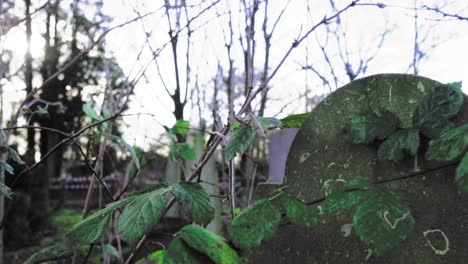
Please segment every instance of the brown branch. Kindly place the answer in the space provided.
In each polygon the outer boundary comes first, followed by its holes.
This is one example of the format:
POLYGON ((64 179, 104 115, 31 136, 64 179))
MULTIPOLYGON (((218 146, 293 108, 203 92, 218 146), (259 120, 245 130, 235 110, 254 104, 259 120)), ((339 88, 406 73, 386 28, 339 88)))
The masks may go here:
POLYGON ((8 27, 3 34, 5 34, 10 30, 15 27, 31 18, 34 15, 40 11, 45 8, 50 4, 50 0, 47 0, 43 5, 39 7, 31 13, 24 17, 20 19, 8 27))
MULTIPOLYGON (((282 66, 293 50, 299 46, 312 32, 320 26, 323 25, 336 18, 341 14, 350 8, 354 7, 360 0, 354 0, 348 5, 330 17, 325 17, 319 22, 309 29, 305 34, 294 41, 291 46, 286 52, 278 64, 267 79, 261 83, 255 91, 247 96, 245 101, 239 112, 235 115, 235 119, 230 119, 228 123, 219 133, 221 135, 226 135, 229 131, 231 126, 236 119, 240 119, 254 98, 266 87, 282 66)), ((205 148, 199 159, 197 161, 186 181, 193 181, 212 155, 222 140, 222 136, 217 135, 215 139, 209 144, 205 148)), ((145 234, 138 242, 137 246, 126 260, 125 264, 129 264, 134 260, 135 255, 147 239, 145 234)), ((175 202, 175 198, 173 196, 166 206, 162 214, 163 216, 175 202)))
POLYGON ((29 172, 34 169, 42 163, 52 154, 65 144, 66 144, 73 140, 85 132, 89 129, 114 119, 118 118, 121 115, 117 114, 112 116, 96 122, 88 125, 84 127, 75 133, 71 134, 69 137, 64 139, 57 144, 53 147, 36 163, 20 172, 15 178, 13 182, 11 187, 13 188, 20 178, 25 174, 29 172))

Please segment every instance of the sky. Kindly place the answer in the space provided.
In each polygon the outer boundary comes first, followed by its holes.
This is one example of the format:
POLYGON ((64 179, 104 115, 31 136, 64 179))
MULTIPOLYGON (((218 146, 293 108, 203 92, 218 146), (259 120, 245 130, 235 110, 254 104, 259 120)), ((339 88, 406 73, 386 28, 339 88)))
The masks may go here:
MULTIPOLYGON (((335 38, 326 32, 325 27, 320 27, 290 55, 270 84, 270 97, 265 116, 283 117, 289 114, 305 112, 306 101, 302 98, 306 90, 309 96, 330 93, 330 88, 323 85, 323 81, 311 71, 304 70, 302 66, 311 65, 332 83, 331 68, 338 78, 338 87, 349 82, 340 55, 346 48, 350 63, 355 67, 363 60, 373 57, 362 77, 380 73, 413 73, 409 67, 413 56, 415 32, 414 5, 440 6, 445 12, 468 16, 468 3, 464 1, 387 0, 383 2, 387 7, 359 6, 350 9, 340 16, 344 36, 338 44, 335 38), (320 46, 324 45, 332 69, 327 62, 320 46), (378 48, 382 32, 387 32, 383 45, 378 48)), ((131 99, 128 113, 146 113, 125 118, 124 138, 129 142, 146 147, 158 141, 164 125, 171 126, 176 122, 172 114, 173 107, 162 81, 171 91, 174 86, 174 68, 169 42, 167 20, 162 8, 164 1, 148 0, 104 0, 103 12, 112 18, 109 27, 136 17, 138 13, 142 14, 157 11, 143 19, 109 33, 104 40, 110 56, 114 56, 125 72, 131 78, 137 76, 137 70, 150 63, 144 78, 139 82, 131 99), (158 59, 159 69, 152 63, 150 45, 153 50, 162 50, 158 59), (149 44, 145 43, 148 35, 149 44)), ((190 99, 205 98, 204 109, 210 107, 213 90, 213 77, 218 69, 218 64, 227 70, 227 60, 225 44, 229 14, 232 16, 235 33, 233 56, 238 73, 242 72, 243 58, 238 36, 244 27, 240 1, 221 0, 213 7, 191 22, 192 40, 190 47, 191 75, 189 87, 194 87, 196 80, 201 92, 187 95, 190 99)), ((420 47, 426 56, 419 65, 419 74, 444 83, 460 81, 467 84, 463 89, 468 94, 468 54, 466 50, 468 42, 468 21, 460 21, 441 16, 429 11, 418 10, 418 26, 419 38, 423 40, 420 47)), ((274 22, 282 10, 286 8, 273 33, 270 63, 270 69, 277 65, 294 40, 325 16, 334 14, 328 1, 284 0, 270 2, 268 28, 272 28, 274 22)), ((262 70, 264 59, 264 43, 261 29, 264 13, 262 5, 257 13, 255 67, 262 70)), ((5 41, 5 47, 17 50, 19 60, 25 57, 19 54, 26 48, 22 32, 11 32, 5 41)), ((188 16, 193 17, 215 1, 209 0, 188 1, 195 6, 188 9, 188 16)), ((185 72, 186 31, 182 31, 179 42, 180 61, 183 77, 185 72)), ((21 84, 5 83, 5 101, 14 101, 21 84)), ((198 112, 192 110, 191 99, 186 108, 185 116, 194 127, 200 120, 198 112)), ((33 35, 33 56, 42 54, 43 43, 39 35, 33 35)), ((339 10, 350 1, 336 1, 339 10)), ((205 119, 212 120, 208 110, 201 113, 205 119)), ((243 95, 239 92, 237 102, 242 103, 243 95)), ((227 107, 223 107, 221 115, 227 116, 227 107)), ((33 1, 37 7, 44 1, 33 1)), ((254 101, 253 106, 258 106, 258 101, 254 101)), ((373 1, 360 1, 365 4, 373 1)))

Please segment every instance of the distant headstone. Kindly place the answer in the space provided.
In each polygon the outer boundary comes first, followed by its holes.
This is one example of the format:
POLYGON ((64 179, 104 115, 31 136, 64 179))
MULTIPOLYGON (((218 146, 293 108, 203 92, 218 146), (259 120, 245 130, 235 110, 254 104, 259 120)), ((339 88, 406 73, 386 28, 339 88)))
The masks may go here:
MULTIPOLYGON (((293 225, 282 225, 274 238, 251 250, 250 259, 252 263, 425 263, 468 263, 468 195, 460 193, 454 183, 455 166, 426 173, 419 177, 393 182, 384 186, 406 191, 410 198, 410 208, 416 221, 415 228, 403 243, 377 257, 354 233, 344 235, 341 229, 352 222, 352 215, 346 213, 336 217, 324 216, 319 226, 310 228, 293 225)), ((342 179, 347 180, 358 177, 375 181, 409 174, 418 170, 436 166, 435 162, 426 162, 419 154, 416 163, 414 158, 408 158, 399 164, 377 161, 377 149, 375 144, 367 145, 351 144, 345 140, 343 129, 345 123, 354 111, 368 105, 375 111, 387 110, 396 114, 400 118, 402 128, 407 128, 411 125, 412 113, 424 95, 440 83, 427 78, 411 75, 383 74, 368 77, 351 82, 330 95, 315 108, 296 136, 289 152, 287 161, 284 185, 288 186, 287 191, 306 202, 325 196, 325 190, 329 190, 342 179)), ((468 123, 468 99, 465 95, 465 102, 459 114, 453 121, 456 125, 468 123)), ((257 187, 256 200, 269 195, 270 191, 279 187, 263 184, 257 187)))
POLYGON ((298 131, 298 128, 290 128, 286 129, 283 129, 272 135, 271 135, 269 143, 269 172, 267 182, 270 183, 283 183, 284 179, 285 171, 285 167, 289 150, 294 139, 298 131))

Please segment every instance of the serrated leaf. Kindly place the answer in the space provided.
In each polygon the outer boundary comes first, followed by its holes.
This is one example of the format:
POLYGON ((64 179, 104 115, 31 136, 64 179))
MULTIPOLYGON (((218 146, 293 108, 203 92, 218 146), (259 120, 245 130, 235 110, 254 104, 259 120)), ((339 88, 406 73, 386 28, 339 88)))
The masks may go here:
POLYGON ((344 190, 342 191, 338 191, 334 192, 327 196, 324 202, 321 206, 322 211, 325 213, 341 213, 341 211, 354 207, 368 199, 369 195, 369 191, 365 190, 348 191, 344 190))
POLYGON ((120 255, 117 249, 113 246, 109 244, 107 244, 102 247, 103 251, 104 252, 116 258, 120 258, 120 255))
POLYGON ((370 245, 373 251, 378 255, 396 246, 406 239, 415 226, 415 222, 410 210, 398 197, 391 197, 391 191, 380 196, 374 195, 361 205, 357 209, 353 218, 353 224, 356 234, 365 242, 370 245))
POLYGON ((285 128, 300 128, 303 124, 306 119, 310 116, 310 113, 304 113, 300 114, 296 114, 290 115, 280 120, 282 123, 282 127, 285 128))
POLYGON ((183 120, 177 120, 176 123, 171 129, 170 133, 177 134, 187 134, 189 130, 189 121, 183 120))
POLYGON ((0 161, 0 165, 4 170, 10 174, 14 175, 14 171, 13 167, 9 164, 3 161, 0 161))
POLYGON ((0 196, 3 196, 9 198, 7 199, 12 199, 11 195, 13 194, 10 188, 4 184, 2 183, 0 183, 0 196))
POLYGON ((297 199, 286 194, 280 196, 282 206, 288 218, 292 223, 301 225, 309 227, 317 225, 319 222, 319 209, 315 206, 309 206, 305 204, 301 201, 297 199))
POLYGON ((209 195, 206 191, 201 185, 197 183, 185 182, 180 182, 172 185, 171 191, 174 196, 177 200, 185 214, 195 223, 200 225, 205 226, 210 223, 214 216, 214 209, 211 203, 209 195))
POLYGON ((133 162, 139 171, 141 168, 139 158, 139 157, 136 152, 134 147, 125 142, 123 139, 117 136, 113 135, 109 135, 108 138, 109 138, 121 148, 124 149, 126 149, 131 155, 133 162))
POLYGON ((149 192, 129 197, 125 201, 127 204, 119 218, 118 229, 122 234, 122 239, 132 245, 133 245, 145 234, 149 233, 158 222, 164 210, 166 204, 166 200, 165 198, 168 192, 168 188, 159 188, 159 189, 149 192))
POLYGON ((240 263, 240 259, 237 253, 233 249, 229 247, 224 238, 218 235, 198 226, 192 225, 188 225, 181 229, 177 234, 188 246, 206 255, 214 262, 218 264, 236 264, 240 263))
MULTIPOLYGON (((53 245, 45 248, 35 253, 28 258, 24 263, 25 264, 30 264, 43 263, 49 259, 62 256, 65 254, 73 254, 72 251, 66 249, 63 245, 57 244, 58 245, 53 245)), ((45 263, 49 263, 51 262, 47 262, 45 263)))
POLYGON ((240 127, 234 132, 227 145, 225 151, 226 158, 227 160, 231 160, 238 154, 242 155, 247 149, 251 144, 254 139, 256 134, 255 130, 249 127, 243 126, 240 127))
POLYGON ((256 118, 260 124, 264 127, 268 128, 273 127, 281 127, 282 125, 282 124, 281 120, 279 120, 273 117, 260 117, 256 116, 256 118))
POLYGON ((466 124, 456 128, 445 131, 439 138, 430 140, 428 149, 426 153, 426 159, 431 160, 446 161, 450 161, 455 159, 464 154, 468 147, 468 124, 466 124))
POLYGON ((9 147, 8 148, 8 154, 14 161, 20 165, 24 165, 25 163, 21 158, 17 152, 13 149, 9 147))
POLYGON ((179 157, 186 160, 195 160, 196 156, 195 151, 188 143, 177 143, 170 146, 170 151, 169 155, 172 160, 174 160, 179 157))
POLYGON ((457 115, 463 103, 464 98, 461 89, 461 83, 452 83, 450 84, 437 86, 428 94, 424 96, 413 114, 413 125, 421 130, 423 134, 431 138, 437 138, 443 129, 449 124, 448 120, 457 115))
POLYGON ((396 129, 398 125, 398 119, 394 113, 388 112, 383 112, 379 115, 373 112, 371 108, 367 107, 366 108, 360 109, 353 113, 345 127, 345 131, 350 142, 358 144, 361 143, 369 143, 377 139, 384 139, 393 133, 396 129))
POLYGON ((455 181, 458 187, 463 191, 468 193, 468 152, 466 152, 463 157, 458 166, 456 172, 455 181))
POLYGON ((174 262, 166 261, 167 250, 159 250, 142 259, 138 260, 135 264, 167 264, 172 263, 174 262))
POLYGON ((274 236, 278 228, 281 216, 280 212, 269 199, 262 199, 257 201, 245 209, 232 221, 231 230, 233 243, 239 247, 246 248, 260 245, 262 241, 270 239, 274 236))
POLYGON ((404 159, 405 153, 409 153, 410 155, 415 156, 419 148, 420 144, 419 130, 415 129, 410 129, 406 130, 402 130, 398 131, 387 138, 379 147, 378 152, 378 156, 379 160, 387 160, 397 162, 399 162, 404 159))
POLYGON ((189 246, 180 236, 178 236, 172 240, 167 250, 167 254, 165 255, 164 260, 161 264, 203 264, 212 263, 209 257, 198 252, 194 249, 189 246))
MULTIPOLYGON (((135 153, 139 162, 138 163, 140 166, 140 168, 144 167, 146 165, 147 161, 144 154, 143 150, 139 147, 136 146, 134 147, 135 153)), ((132 176, 137 172, 136 169, 136 163, 134 162, 133 161, 130 165, 129 171, 129 175, 132 176)))
POLYGON ((82 106, 82 109, 85 114, 86 115, 92 119, 97 121, 102 120, 102 117, 98 114, 97 113, 90 104, 87 103, 82 106))
POLYGON ((91 243, 97 240, 103 236, 108 228, 113 211, 120 207, 122 203, 120 202, 116 202, 109 204, 104 208, 100 210, 89 216, 85 219, 73 226, 71 230, 65 236, 66 240, 66 244, 72 249, 76 249, 80 247, 91 243))

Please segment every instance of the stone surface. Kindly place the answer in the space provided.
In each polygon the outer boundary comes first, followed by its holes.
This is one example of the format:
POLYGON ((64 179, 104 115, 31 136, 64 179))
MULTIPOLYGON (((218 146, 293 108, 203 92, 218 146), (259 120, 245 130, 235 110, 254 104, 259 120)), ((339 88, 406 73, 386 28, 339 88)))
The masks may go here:
MULTIPOLYGON (((346 238, 340 230, 341 226, 352 222, 352 214, 344 214, 338 217, 323 217, 321 225, 311 228, 306 228, 294 225, 282 225, 275 238, 250 251, 250 263, 429 263, 468 263, 468 195, 460 193, 453 182, 455 166, 425 174, 419 177, 386 184, 385 187, 399 189, 409 193, 411 210, 416 220, 416 227, 407 240, 395 248, 386 252, 380 256, 370 254, 366 245, 353 233, 346 238), (449 252, 444 255, 437 255, 422 232, 439 228, 449 239, 449 252)), ((415 158, 408 158, 399 165, 388 162, 376 161, 377 149, 376 145, 353 145, 345 141, 343 127, 346 121, 355 110, 369 104, 375 111, 388 110, 397 114, 404 128, 411 125, 412 114, 423 95, 429 92, 438 82, 422 77, 409 75, 385 74, 367 77, 350 83, 330 95, 314 109, 311 115, 299 131, 290 149, 286 169, 286 179, 284 185, 289 185, 287 191, 304 201, 311 201, 324 196, 326 190, 331 190, 335 184, 340 184, 340 179, 362 178, 374 181, 413 173, 415 168, 415 158)), ((465 95, 465 101, 460 113, 453 121, 457 125, 468 122, 468 99, 465 95)), ((437 249, 444 249, 447 243, 439 232, 428 236, 432 245, 437 249)), ((257 187, 256 199, 264 197, 280 186, 264 184, 257 187)), ((423 161, 418 153, 417 166, 424 170, 438 165, 433 162, 423 161)))

